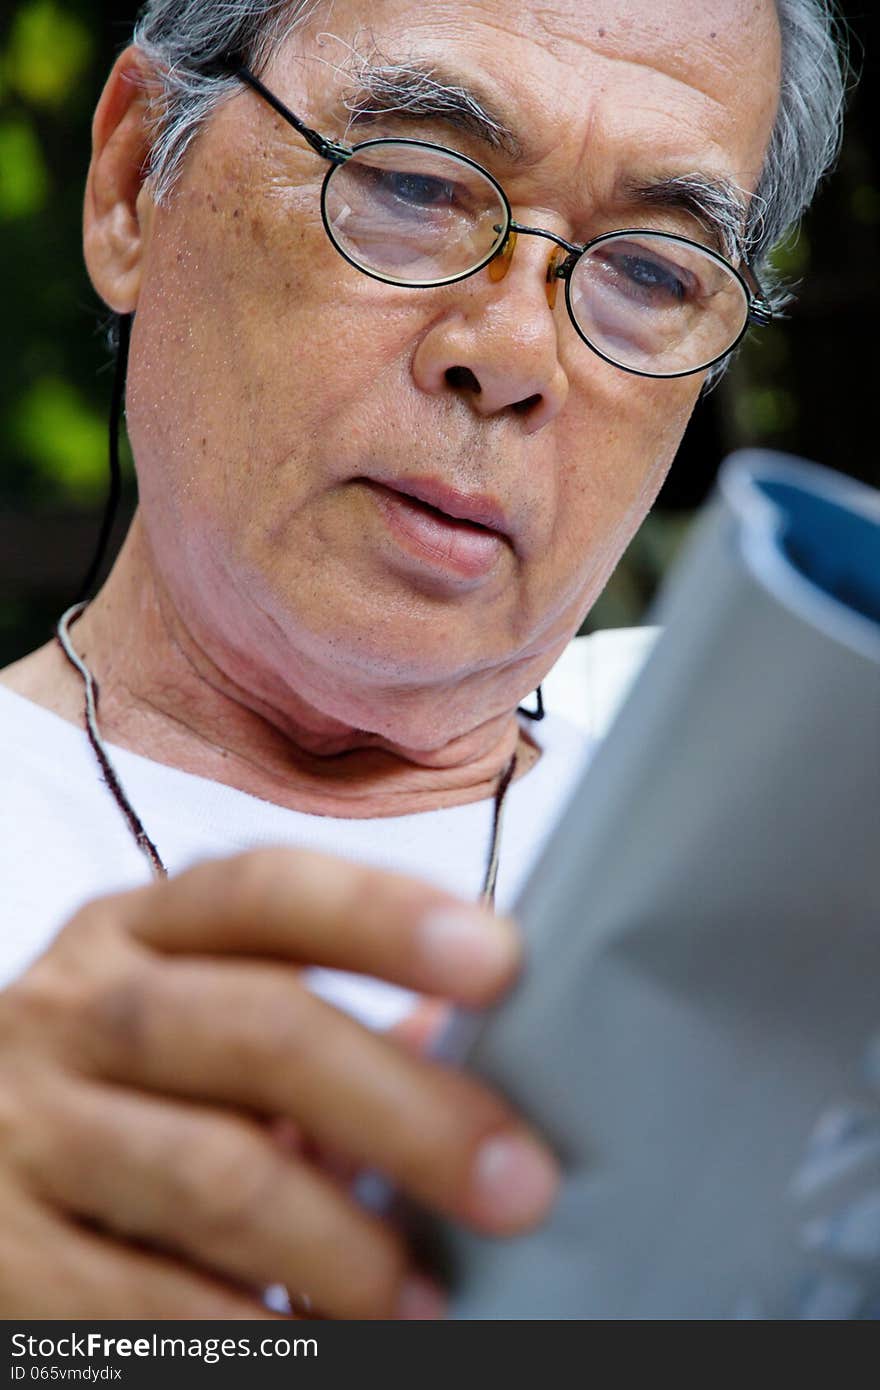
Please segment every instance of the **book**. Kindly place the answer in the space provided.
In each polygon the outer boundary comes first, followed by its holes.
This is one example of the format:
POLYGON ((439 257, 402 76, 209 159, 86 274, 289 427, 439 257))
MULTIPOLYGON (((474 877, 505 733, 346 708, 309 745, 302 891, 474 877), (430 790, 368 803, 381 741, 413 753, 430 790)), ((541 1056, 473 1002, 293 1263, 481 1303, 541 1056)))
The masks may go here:
POLYGON ((498 1241, 440 1223, 431 1233, 432 1256, 451 1282, 453 1316, 460 1318, 862 1318, 880 1315, 880 493, 815 464, 752 450, 732 456, 651 616, 663 631, 569 804, 516 906, 527 942, 526 969, 511 995, 490 1014, 457 1017, 441 1048, 502 1090, 557 1148, 565 1173, 560 1199, 548 1221, 528 1236, 498 1241))

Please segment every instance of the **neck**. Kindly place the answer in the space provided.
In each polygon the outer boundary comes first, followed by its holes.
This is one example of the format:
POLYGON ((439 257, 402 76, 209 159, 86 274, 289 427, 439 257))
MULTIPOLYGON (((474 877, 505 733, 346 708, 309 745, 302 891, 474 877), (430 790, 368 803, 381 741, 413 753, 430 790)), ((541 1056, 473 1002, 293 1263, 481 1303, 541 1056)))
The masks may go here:
MULTIPOLYGON (((136 520, 109 581, 71 630, 72 643, 93 674, 100 690, 99 721, 104 740, 155 760, 231 786, 274 803, 313 814, 360 818, 405 815, 490 797, 515 751, 518 776, 529 769, 539 751, 525 739, 513 708, 447 740, 437 736, 431 716, 425 720, 432 730, 423 747, 402 746, 385 735, 347 725, 322 711, 319 700, 305 698, 293 680, 282 683, 238 652, 224 652, 185 622, 155 573, 142 527, 136 520)), ((7 673, 5 683, 82 727, 83 683, 54 643, 7 673)), ((377 705, 386 711, 396 692, 376 690, 377 705)))

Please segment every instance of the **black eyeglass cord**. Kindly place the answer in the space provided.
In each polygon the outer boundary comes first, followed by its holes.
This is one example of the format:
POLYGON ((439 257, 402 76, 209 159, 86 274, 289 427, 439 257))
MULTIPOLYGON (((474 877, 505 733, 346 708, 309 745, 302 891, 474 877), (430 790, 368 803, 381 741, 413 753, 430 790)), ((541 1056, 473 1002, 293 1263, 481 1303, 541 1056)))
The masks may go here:
POLYGON ((519 706, 517 712, 534 722, 542 721, 545 717, 545 710, 544 706, 541 686, 539 684, 535 691, 536 699, 536 707, 533 711, 528 709, 523 706, 519 706))
POLYGON ((108 455, 109 459, 109 487, 97 543, 89 568, 80 586, 76 601, 78 603, 88 600, 91 596, 105 558, 118 508, 121 492, 121 472, 119 456, 119 439, 124 399, 132 320, 133 315, 116 315, 116 351, 113 386, 109 419, 108 455))

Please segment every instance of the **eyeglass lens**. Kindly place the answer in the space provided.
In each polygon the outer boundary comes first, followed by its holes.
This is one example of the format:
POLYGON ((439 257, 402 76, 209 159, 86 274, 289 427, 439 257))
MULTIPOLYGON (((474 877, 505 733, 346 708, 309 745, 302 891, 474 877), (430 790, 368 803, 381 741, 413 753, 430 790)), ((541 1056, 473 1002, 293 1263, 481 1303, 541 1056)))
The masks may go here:
MULTIPOLYGON (((455 154, 405 142, 380 141, 363 146, 329 173, 324 188, 324 219, 331 238, 344 256, 361 269, 388 282, 416 286, 456 280, 488 262, 504 243, 509 215, 500 191, 488 175, 455 154)), ((693 243, 661 233, 623 232, 598 238, 573 266, 566 287, 568 309, 581 336, 609 360, 630 370, 665 376, 699 370, 725 353, 738 340, 748 317, 748 298, 738 276, 725 263, 693 243)))
POLYGON ((330 235, 343 254, 361 268, 400 284, 424 284, 458 278, 488 260, 503 242, 509 216, 494 184, 483 172, 452 154, 405 143, 385 142, 365 147, 333 170, 325 185, 324 204, 325 218, 330 235))
POLYGON ((675 375, 710 364, 738 340, 747 319, 748 301, 738 278, 725 264, 689 242, 658 234, 630 232, 603 237, 579 258, 572 272, 568 288, 569 308, 581 334, 613 361, 634 370, 675 375))

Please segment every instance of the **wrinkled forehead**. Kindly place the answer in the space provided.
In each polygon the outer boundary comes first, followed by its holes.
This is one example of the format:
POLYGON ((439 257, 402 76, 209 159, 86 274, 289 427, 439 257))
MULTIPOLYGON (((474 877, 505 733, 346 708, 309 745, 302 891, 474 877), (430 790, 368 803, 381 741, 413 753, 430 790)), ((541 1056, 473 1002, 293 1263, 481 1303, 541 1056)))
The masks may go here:
POLYGON ((758 178, 779 95, 779 31, 774 0, 478 0, 435 0, 416 6, 407 0, 324 0, 282 45, 271 68, 293 58, 326 81, 328 92, 353 82, 370 69, 414 68, 474 95, 510 136, 509 146, 519 162, 534 163, 557 155, 589 166, 591 148, 607 163, 608 142, 644 143, 655 160, 696 161, 707 171, 751 189, 758 178))

